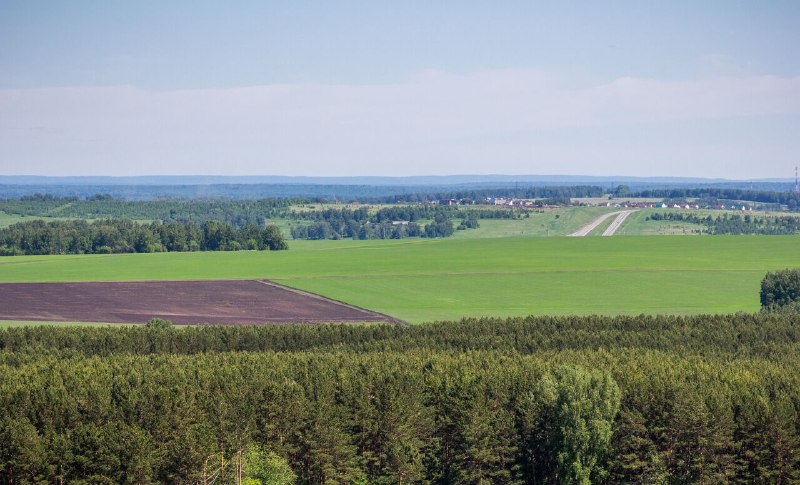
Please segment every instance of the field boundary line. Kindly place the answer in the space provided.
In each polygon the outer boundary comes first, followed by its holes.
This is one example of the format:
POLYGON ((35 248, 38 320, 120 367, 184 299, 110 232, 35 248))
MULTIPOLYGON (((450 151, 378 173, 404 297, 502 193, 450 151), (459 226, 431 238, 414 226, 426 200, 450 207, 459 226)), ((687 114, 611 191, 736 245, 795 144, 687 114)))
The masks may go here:
POLYGON ((318 294, 280 284, 270 280, 260 279, 252 280, 265 285, 277 288, 297 294, 319 300, 328 302, 378 316, 386 319, 387 322, 404 326, 410 325, 404 321, 383 313, 378 312, 342 301, 331 298, 318 294))

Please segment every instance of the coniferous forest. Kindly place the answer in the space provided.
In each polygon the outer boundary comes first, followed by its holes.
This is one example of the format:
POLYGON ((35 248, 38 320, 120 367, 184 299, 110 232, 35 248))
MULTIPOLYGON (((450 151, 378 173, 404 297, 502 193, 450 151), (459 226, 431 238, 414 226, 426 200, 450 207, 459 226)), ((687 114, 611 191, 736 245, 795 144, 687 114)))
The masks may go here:
POLYGON ((29 327, 0 330, 0 483, 200 483, 211 475, 220 483, 369 483, 792 483, 800 479, 800 319, 795 315, 750 315, 484 318, 410 326, 372 325, 221 327, 29 327))

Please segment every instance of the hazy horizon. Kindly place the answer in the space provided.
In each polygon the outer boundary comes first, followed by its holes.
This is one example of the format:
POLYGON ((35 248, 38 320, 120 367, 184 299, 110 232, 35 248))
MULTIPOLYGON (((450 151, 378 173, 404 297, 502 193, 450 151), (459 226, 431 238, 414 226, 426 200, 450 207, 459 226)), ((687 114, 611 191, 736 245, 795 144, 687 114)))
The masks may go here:
POLYGON ((237 2, 231 7, 210 2, 126 3, 9 1, 0 6, 0 175, 101 176, 179 175, 402 176, 465 174, 558 174, 569 176, 695 177, 746 180, 793 177, 800 155, 800 2, 673 2, 659 6, 624 0, 613 5, 445 2, 434 5, 418 2, 399 4, 237 2))
POLYGON ((547 184, 557 185, 582 184, 624 184, 628 183, 650 185, 666 183, 681 185, 768 183, 795 183, 795 177, 780 177, 756 179, 734 179, 714 177, 653 176, 647 177, 620 175, 572 175, 550 174, 494 174, 461 174, 390 176, 368 175, 340 176, 328 176, 234 175, 198 174, 153 174, 110 176, 105 175, 65 176, 31 175, 8 175, 0 174, 0 185, 101 185, 105 184, 142 185, 198 185, 215 184, 298 185, 414 185, 418 186, 433 185, 500 185, 517 183, 538 185, 547 184))

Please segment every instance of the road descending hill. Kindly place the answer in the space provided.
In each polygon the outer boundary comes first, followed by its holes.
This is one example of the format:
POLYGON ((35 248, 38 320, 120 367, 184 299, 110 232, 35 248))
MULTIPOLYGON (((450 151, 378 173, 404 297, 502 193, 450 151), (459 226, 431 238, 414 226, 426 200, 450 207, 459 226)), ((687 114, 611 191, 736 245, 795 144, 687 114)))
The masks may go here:
POLYGON ((635 212, 635 210, 627 210, 619 213, 615 219, 611 223, 604 231, 602 235, 605 236, 613 236, 631 213, 635 212))
POLYGON ((611 216, 621 214, 622 211, 618 211, 614 212, 603 214, 595 219, 590 223, 580 229, 568 235, 574 237, 582 237, 587 235, 600 225, 611 216))

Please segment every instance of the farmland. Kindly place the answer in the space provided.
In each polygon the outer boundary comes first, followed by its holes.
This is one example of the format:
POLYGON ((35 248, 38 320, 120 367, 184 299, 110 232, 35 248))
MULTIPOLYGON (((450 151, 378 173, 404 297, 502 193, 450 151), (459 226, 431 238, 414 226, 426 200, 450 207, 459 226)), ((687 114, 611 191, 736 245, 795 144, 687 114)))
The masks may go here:
POLYGON ((4 212, 0 211, 0 228, 8 226, 25 220, 24 218, 18 215, 8 214, 4 212))
MULTIPOLYGON (((1 211, 0 212, 0 229, 19 223, 35 220, 42 220, 47 222, 56 221, 63 221, 74 220, 77 218, 71 217, 38 216, 33 216, 33 217, 16 214, 11 214, 1 211)), ((96 220, 92 218, 81 218, 89 222, 96 220)), ((140 220, 137 222, 151 222, 153 221, 140 220)))
POLYGON ((384 316, 265 281, 251 280, 237 280, 205 281, 92 282, 66 283, 0 283, 0 318, 10 320, 93 321, 123 323, 144 323, 153 318, 168 319, 178 324, 249 324, 294 322, 299 323, 361 322, 392 320, 384 316))
POLYGON ((457 232, 453 237, 460 238, 479 238, 525 236, 565 236, 579 229, 590 222, 601 214, 615 211, 617 209, 604 207, 566 207, 529 212, 527 217, 516 219, 481 219, 479 229, 457 232))
MULTIPOLYGON (((693 211, 637 208, 613 237, 599 237, 616 217, 609 217, 583 237, 566 237, 602 215, 626 211, 623 207, 456 208, 422 205, 366 208, 371 214, 384 213, 367 224, 391 229, 399 222, 450 224, 452 236, 362 240, 342 232, 343 213, 332 206, 299 207, 329 214, 281 212, 279 203, 271 202, 258 210, 215 211, 212 225, 274 224, 286 235, 299 225, 330 224, 325 240, 289 240, 289 251, 234 251, 231 244, 219 251, 163 252, 167 243, 131 253, 122 230, 111 254, 65 254, 68 244, 27 245, 56 254, 0 257, 0 323, 0 439, 12 460, 0 466, 0 482, 13 475, 17 482, 202 482, 211 467, 222 477, 222 464, 271 462, 297 483, 487 483, 563 483, 560 457, 574 448, 557 438, 566 426, 597 427, 584 474, 591 483, 651 483, 659 477, 678 482, 755 482, 766 475, 784 483, 799 478, 796 423, 798 326, 795 316, 759 313, 759 285, 766 272, 800 265, 799 235, 707 235, 686 238, 683 234, 722 234, 693 211), (188 325, 178 330, 163 322, 133 326, 155 316, 188 325), (562 412, 587 410, 575 420, 562 412), (687 456, 709 465, 698 469, 687 456), (327 325, 280 325, 289 322, 327 325)), ((736 234, 768 226, 762 213, 736 234)), ((205 213, 187 202, 183 214, 202 221, 205 213)), ((52 240, 65 241, 64 224, 52 224, 52 240)), ((5 218, 7 225, 24 219, 19 213, 5 218)), ((123 223, 129 229, 162 227, 123 223)), ((170 213, 172 228, 184 217, 170 213)), ((388 237, 370 228, 367 237, 388 237)), ((723 211, 705 211, 715 219, 723 211)))
POLYGON ((275 253, 249 252, 179 253, 8 257, 0 260, 0 282, 253 279, 268 279, 415 323, 466 316, 519 316, 531 314, 683 314, 749 312, 758 310, 758 284, 766 271, 800 265, 797 236, 633 237, 616 236, 609 238, 516 237, 463 239, 352 241, 291 241, 289 251, 275 253))

